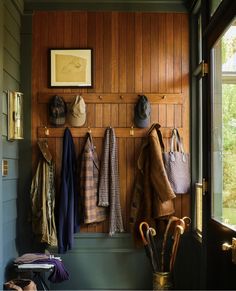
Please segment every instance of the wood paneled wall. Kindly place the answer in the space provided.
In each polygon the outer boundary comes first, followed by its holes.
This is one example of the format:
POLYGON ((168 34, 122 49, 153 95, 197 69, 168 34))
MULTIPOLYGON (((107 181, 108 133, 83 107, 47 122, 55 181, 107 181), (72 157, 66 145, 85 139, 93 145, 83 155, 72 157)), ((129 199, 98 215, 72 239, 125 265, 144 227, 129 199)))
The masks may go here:
MULTIPOLYGON (((158 122, 162 126, 165 143, 168 150, 170 131, 174 126, 180 128, 183 138, 185 149, 189 151, 189 83, 188 78, 189 62, 188 15, 180 13, 146 13, 112 12, 74 12, 69 11, 57 12, 36 12, 33 18, 33 53, 32 84, 32 125, 33 167, 38 158, 37 139, 45 137, 44 126, 49 128, 48 142, 56 164, 56 172, 57 188, 59 188, 61 164, 63 128, 51 128, 48 115, 48 102, 51 96, 55 94, 63 96, 67 103, 71 101, 76 94, 81 93, 87 104, 87 121, 83 128, 71 128, 78 156, 81 150, 87 128, 91 127, 98 155, 101 156, 104 129, 108 126, 113 126, 118 134, 119 164, 122 212, 126 230, 129 231, 129 210, 136 169, 136 163, 142 138, 145 134, 146 130, 134 128, 134 136, 130 136, 130 128, 133 124, 133 109, 139 93, 145 94, 150 100, 152 105, 151 122, 158 122), (93 48, 93 88, 67 88, 48 88, 49 72, 49 65, 48 58, 49 48, 93 48)), ((175 201, 176 216, 190 215, 190 199, 188 194, 177 197, 175 201)), ((94 225, 83 226, 81 231, 96 232, 107 232, 108 227, 107 222, 94 225)))

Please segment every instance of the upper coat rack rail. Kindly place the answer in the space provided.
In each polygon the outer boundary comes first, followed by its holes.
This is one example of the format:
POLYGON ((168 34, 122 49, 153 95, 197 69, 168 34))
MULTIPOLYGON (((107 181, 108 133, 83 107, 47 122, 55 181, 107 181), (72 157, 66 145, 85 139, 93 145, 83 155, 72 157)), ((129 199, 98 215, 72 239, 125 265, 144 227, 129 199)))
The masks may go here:
MULTIPOLYGON (((104 137, 105 130, 106 128, 90 128, 83 127, 79 128, 71 127, 70 130, 73 137, 84 137, 88 131, 90 131, 93 137, 104 137)), ((134 134, 130 134, 130 132, 131 128, 114 128, 115 130, 116 137, 120 138, 133 137, 143 137, 147 134, 148 128, 132 128, 134 134)), ((38 127, 38 138, 62 138, 64 134, 65 129, 64 127, 56 128, 52 128, 38 127)), ((167 128, 161 127, 160 129, 164 138, 171 138, 172 128, 167 128)), ((182 128, 178 128, 180 134, 182 135, 183 130, 182 128)))
MULTIPOLYGON (((48 103, 51 98, 55 95, 59 95, 63 97, 66 103, 72 102, 75 96, 80 94, 84 99, 86 103, 116 103, 114 104, 121 103, 136 103, 139 97, 137 93, 123 93, 125 94, 119 93, 81 93, 77 92, 69 93, 59 93, 61 92, 55 93, 47 93, 38 92, 38 103, 48 103)), ((150 103, 179 104, 183 104, 183 95, 175 93, 159 93, 157 94, 152 93, 148 94, 145 94, 149 100, 150 103)))

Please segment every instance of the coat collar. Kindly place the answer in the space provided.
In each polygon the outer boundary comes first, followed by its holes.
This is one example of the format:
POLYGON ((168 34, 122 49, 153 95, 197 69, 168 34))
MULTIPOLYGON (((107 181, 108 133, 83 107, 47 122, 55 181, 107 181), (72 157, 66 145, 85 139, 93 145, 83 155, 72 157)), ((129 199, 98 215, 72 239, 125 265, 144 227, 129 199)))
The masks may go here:
POLYGON ((147 133, 146 137, 143 142, 141 148, 137 164, 138 164, 138 169, 142 171, 143 173, 144 163, 145 162, 149 144, 149 137, 151 137, 155 139, 159 139, 162 150, 164 153, 164 144, 162 139, 162 135, 160 131, 161 124, 155 123, 153 124, 152 124, 147 133))
POLYGON ((87 133, 87 137, 85 145, 85 150, 87 150, 91 152, 91 157, 93 161, 93 162, 97 169, 99 169, 99 164, 97 155, 93 142, 92 135, 89 133, 87 133))
POLYGON ((47 141, 45 140, 38 140, 38 145, 41 152, 46 161, 49 163, 52 161, 52 156, 49 150, 47 141))

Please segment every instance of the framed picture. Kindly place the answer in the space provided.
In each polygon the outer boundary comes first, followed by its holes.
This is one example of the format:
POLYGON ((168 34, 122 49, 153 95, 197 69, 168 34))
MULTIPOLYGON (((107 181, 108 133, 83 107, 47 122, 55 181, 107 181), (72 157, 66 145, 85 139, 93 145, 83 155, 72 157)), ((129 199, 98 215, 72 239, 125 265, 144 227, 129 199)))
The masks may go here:
POLYGON ((92 87, 92 49, 50 49, 50 87, 92 87))

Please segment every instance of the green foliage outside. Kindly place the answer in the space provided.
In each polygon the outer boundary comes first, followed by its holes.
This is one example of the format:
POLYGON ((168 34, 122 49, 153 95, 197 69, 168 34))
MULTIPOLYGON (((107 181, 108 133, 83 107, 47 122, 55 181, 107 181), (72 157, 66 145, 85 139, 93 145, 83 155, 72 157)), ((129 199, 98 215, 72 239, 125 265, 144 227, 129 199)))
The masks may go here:
POLYGON ((230 207, 236 208, 236 85, 228 84, 223 85, 223 97, 224 95, 223 102, 223 172, 224 176, 223 193, 223 207, 230 207))
MULTIPOLYGON (((223 219, 228 220, 230 224, 236 224, 236 84, 223 84, 222 88, 222 92, 223 120, 222 119, 223 125, 223 173, 224 177, 223 182, 223 219)), ((236 52, 236 38, 231 38, 233 39, 222 41, 222 63, 226 63, 236 52)))

